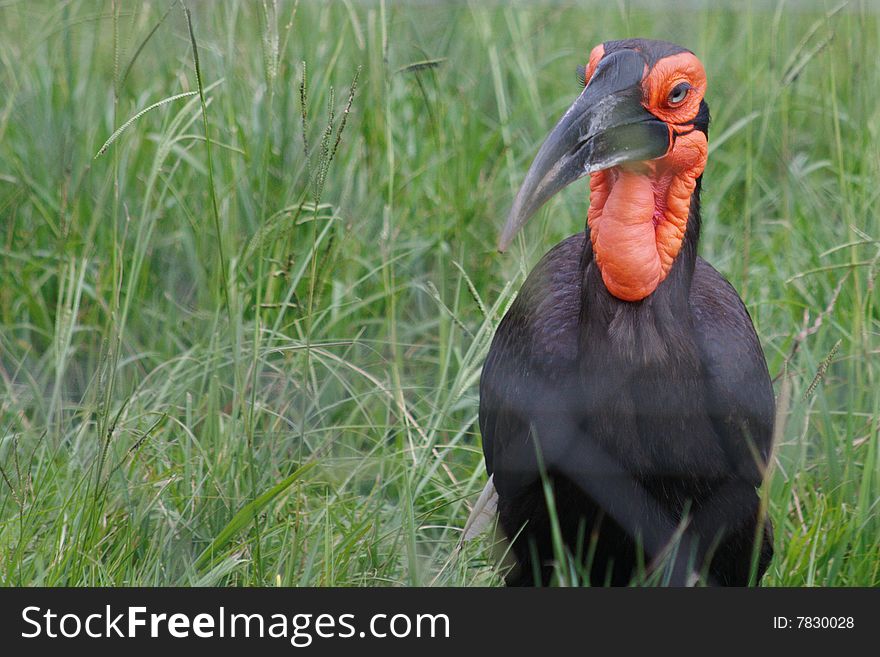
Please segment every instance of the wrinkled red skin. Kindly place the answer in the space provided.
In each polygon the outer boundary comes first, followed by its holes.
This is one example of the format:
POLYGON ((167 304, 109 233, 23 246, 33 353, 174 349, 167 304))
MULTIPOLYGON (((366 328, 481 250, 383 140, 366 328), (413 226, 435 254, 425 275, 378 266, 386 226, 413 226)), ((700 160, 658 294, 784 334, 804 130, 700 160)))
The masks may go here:
MULTIPOLYGON (((611 294, 625 301, 638 301, 650 295, 667 276, 680 249, 687 226, 690 200, 699 177, 704 169, 707 156, 707 136, 687 123, 697 115, 706 85, 705 71, 696 57, 688 52, 661 59, 647 74, 643 81, 644 107, 654 115, 670 124, 670 129, 676 133, 673 145, 665 156, 655 161, 630 164, 591 174, 588 222, 594 255, 605 285, 611 294), (668 101, 669 92, 680 82, 687 82, 692 86, 685 100, 672 107, 668 101)), ((586 78, 592 74, 605 49, 598 45, 591 54, 586 78)))

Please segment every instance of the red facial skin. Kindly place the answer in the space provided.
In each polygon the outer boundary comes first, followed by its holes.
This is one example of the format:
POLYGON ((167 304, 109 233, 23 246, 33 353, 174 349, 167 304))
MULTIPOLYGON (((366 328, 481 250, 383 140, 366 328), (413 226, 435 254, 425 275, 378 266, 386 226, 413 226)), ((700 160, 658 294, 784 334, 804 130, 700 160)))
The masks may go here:
MULTIPOLYGON (((690 202, 696 183, 706 164, 707 152, 707 136, 689 123, 697 115, 706 87, 706 76, 702 65, 692 53, 681 53, 659 60, 651 70, 646 70, 642 83, 644 108, 667 123, 677 136, 666 155, 656 160, 631 163, 591 174, 588 222, 594 257, 606 286, 611 294, 625 301, 639 301, 650 295, 667 276, 680 249, 687 226, 690 202), (683 81, 691 86, 685 97, 677 103, 670 100, 671 91, 683 81)), ((604 54, 604 46, 598 45, 591 53, 586 75, 587 83, 604 54)))

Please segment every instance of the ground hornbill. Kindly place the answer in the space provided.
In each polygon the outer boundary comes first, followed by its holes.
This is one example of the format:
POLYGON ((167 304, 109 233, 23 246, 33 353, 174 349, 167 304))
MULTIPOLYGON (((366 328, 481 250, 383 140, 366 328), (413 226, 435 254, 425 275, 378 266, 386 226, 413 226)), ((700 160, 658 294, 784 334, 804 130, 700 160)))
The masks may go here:
POLYGON ((594 48, 582 73, 584 89, 542 145, 515 200, 498 247, 503 251, 526 221, 554 194, 580 177, 590 175, 590 201, 586 232, 570 236, 547 253, 528 277, 496 333, 481 377, 479 418, 489 482, 476 507, 475 518, 497 507, 500 528, 511 542, 515 564, 507 576, 508 585, 552 583, 555 564, 562 563, 593 585, 651 581, 676 585, 697 583, 743 585, 760 581, 772 554, 771 528, 758 494, 771 448, 774 400, 765 359, 748 313, 733 286, 696 253, 700 227, 700 182, 706 161, 709 117, 704 67, 692 52, 670 43, 635 39, 607 42, 594 48))

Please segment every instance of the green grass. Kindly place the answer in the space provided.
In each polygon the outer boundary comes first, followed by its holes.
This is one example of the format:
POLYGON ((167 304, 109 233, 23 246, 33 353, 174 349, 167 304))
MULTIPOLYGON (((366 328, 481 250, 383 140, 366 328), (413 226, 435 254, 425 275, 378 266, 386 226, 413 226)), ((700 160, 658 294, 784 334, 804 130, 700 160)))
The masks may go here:
POLYGON ((880 585, 880 458, 880 306, 878 302, 880 159, 880 16, 871 2, 855 0, 831 17, 832 4, 754 2, 751 9, 658 9, 651 3, 443 3, 190 1, 192 32, 182 6, 173 2, 1 1, 0 15, 0 582, 11 585, 395 585, 492 585, 500 582, 485 539, 454 551, 462 525, 485 477, 476 422, 478 376, 494 328, 530 267, 553 243, 583 227, 587 185, 575 185, 540 214, 507 256, 493 251, 503 218, 541 138, 578 92, 575 69, 596 42, 630 35, 669 39, 697 51, 709 73, 713 148, 705 176, 702 254, 730 278, 745 299, 762 340, 782 406, 777 460, 765 492, 776 527, 776 552, 767 585, 880 585))

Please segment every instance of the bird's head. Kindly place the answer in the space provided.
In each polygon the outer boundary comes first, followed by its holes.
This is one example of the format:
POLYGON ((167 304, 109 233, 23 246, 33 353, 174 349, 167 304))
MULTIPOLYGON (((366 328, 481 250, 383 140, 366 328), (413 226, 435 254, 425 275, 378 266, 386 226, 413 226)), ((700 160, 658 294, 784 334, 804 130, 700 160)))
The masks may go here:
POLYGON ((648 297, 665 278, 682 245, 692 195, 706 162, 709 113, 705 100, 706 74, 695 54, 671 43, 639 39, 606 42, 594 47, 582 72, 584 90, 559 121, 541 147, 517 195, 497 247, 503 252, 528 219, 551 197, 572 182, 590 174, 591 202, 588 217, 593 253, 609 293, 628 302, 648 297))

